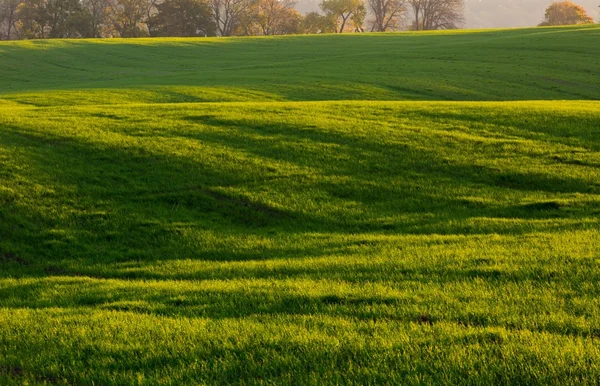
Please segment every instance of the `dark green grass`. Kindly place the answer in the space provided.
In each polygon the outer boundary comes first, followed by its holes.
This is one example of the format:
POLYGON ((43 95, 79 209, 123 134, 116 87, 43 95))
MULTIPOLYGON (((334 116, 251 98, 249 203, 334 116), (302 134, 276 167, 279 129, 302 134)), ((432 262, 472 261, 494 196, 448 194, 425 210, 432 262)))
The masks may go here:
POLYGON ((422 33, 416 34, 372 34, 345 36, 294 36, 271 38, 204 39, 87 40, 14 42, 0 44, 0 98, 39 105, 141 102, 182 102, 280 100, 513 100, 596 99, 600 97, 600 77, 598 69, 600 30, 598 26, 579 27, 422 33))
POLYGON ((598 384, 600 368, 600 101, 447 102, 435 101, 289 101, 307 99, 502 99, 597 98, 594 52, 599 29, 590 27, 435 34, 298 37, 263 39, 66 41, 1 43, 0 158, 0 384, 73 384, 77 385, 200 384, 598 384), (440 73, 424 55, 427 43, 438 57, 467 55, 475 46, 482 50, 456 72, 440 73), (533 48, 524 58, 540 74, 555 74, 537 85, 517 76, 517 47, 533 48), (361 47, 394 52, 375 60, 386 68, 406 67, 396 73, 366 72, 367 63, 358 59, 361 47), (472 71, 483 62, 498 67, 485 79, 504 79, 487 88, 472 71), (329 52, 333 57, 308 60, 307 52, 329 52), (463 83, 472 96, 447 87, 463 83), (34 66, 44 60, 64 67, 34 66), (332 68, 335 52, 342 61, 332 68), (214 100, 221 103, 186 103, 214 100))

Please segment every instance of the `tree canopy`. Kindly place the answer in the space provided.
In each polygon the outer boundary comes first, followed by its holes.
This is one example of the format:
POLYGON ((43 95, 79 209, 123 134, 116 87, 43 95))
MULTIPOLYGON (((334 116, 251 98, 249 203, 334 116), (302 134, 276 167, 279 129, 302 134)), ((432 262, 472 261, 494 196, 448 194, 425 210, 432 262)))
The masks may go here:
POLYGON ((337 32, 343 33, 349 21, 352 22, 354 30, 362 31, 362 25, 366 14, 366 10, 364 0, 323 0, 320 7, 325 14, 336 21, 337 28, 337 32))
POLYGON ((587 14, 587 12, 583 7, 572 2, 567 0, 563 1, 557 1, 552 4, 546 9, 544 21, 539 25, 541 26, 577 25, 578 24, 589 24, 594 22, 593 18, 587 14))

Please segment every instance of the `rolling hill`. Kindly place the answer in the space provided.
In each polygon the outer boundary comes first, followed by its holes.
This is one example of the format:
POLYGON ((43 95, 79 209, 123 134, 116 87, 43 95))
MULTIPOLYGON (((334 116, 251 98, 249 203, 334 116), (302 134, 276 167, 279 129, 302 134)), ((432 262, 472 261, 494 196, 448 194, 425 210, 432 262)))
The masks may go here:
POLYGON ((220 39, 57 40, 0 43, 0 384, 147 384, 594 384, 600 376, 600 306, 600 76, 597 72, 599 26, 513 30, 220 39))

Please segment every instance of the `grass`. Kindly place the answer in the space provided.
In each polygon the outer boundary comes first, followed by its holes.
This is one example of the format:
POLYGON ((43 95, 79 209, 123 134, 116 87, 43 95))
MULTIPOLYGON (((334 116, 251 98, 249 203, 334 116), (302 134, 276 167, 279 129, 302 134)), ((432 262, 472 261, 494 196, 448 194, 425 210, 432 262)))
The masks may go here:
POLYGON ((36 105, 85 104, 167 102, 358 100, 456 100, 469 101, 597 99, 600 79, 597 69, 599 26, 574 27, 401 34, 366 34, 346 36, 292 36, 263 38, 201 39, 73 40, 64 41, 48 40, 2 43, 0 47, 0 92, 3 99, 36 105))
POLYGON ((294 37, 268 39, 55 41, 0 43, 0 254, 0 384, 506 384, 596 384, 600 376, 600 130, 599 75, 592 73, 598 27, 448 33, 294 37), (515 47, 532 48, 525 60, 557 81, 539 81, 538 88, 515 77, 521 67, 508 59, 515 47), (362 71, 368 64, 357 60, 366 48, 388 51, 368 65, 405 68, 397 74, 362 71), (465 57, 469 52, 473 59, 455 66, 461 71, 442 74, 427 66, 444 56, 465 57), (473 69, 485 62, 500 69, 477 81, 473 69), (420 58, 427 46, 436 48, 419 69, 420 58), (469 93, 453 92, 449 85, 462 83, 469 93), (70 67, 37 66, 42 60, 70 67), (344 65, 329 68, 334 56, 344 65), (432 91, 416 92, 427 82, 432 91), (569 38, 571 56, 563 53, 569 38), (322 55, 311 62, 309 51, 322 55), (273 51, 280 57, 265 62, 273 51))

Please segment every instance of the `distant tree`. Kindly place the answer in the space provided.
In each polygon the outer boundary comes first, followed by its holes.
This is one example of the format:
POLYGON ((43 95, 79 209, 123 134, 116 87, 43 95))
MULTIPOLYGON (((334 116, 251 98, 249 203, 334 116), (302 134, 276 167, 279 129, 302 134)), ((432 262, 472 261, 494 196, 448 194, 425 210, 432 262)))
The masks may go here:
POLYGON ((343 33, 348 21, 352 21, 354 26, 354 31, 362 31, 362 27, 366 13, 366 9, 364 5, 364 0, 323 0, 320 6, 321 10, 325 13, 326 16, 336 21, 336 26, 339 26, 336 32, 343 33))
POLYGON ((364 28, 363 27, 367 13, 367 9, 364 5, 364 0, 360 0, 361 5, 358 7, 352 16, 351 19, 352 24, 354 28, 354 32, 364 32, 364 28))
POLYGON ((154 36, 173 36, 182 37, 205 36, 216 36, 216 27, 209 3, 199 0, 167 0, 162 3, 156 5, 157 12, 150 18, 150 22, 153 26, 152 31, 154 36))
POLYGON ((44 11, 49 30, 48 35, 49 38, 66 38, 79 37, 86 34, 82 31, 86 28, 85 24, 86 16, 83 11, 81 4, 78 0, 47 0, 44 11))
POLYGON ((22 37, 29 39, 36 38, 46 38, 49 28, 47 27, 48 17, 46 10, 46 0, 23 0, 23 2, 19 4, 17 11, 18 29, 21 31, 22 37))
POLYGON ((17 7, 17 26, 23 38, 71 38, 84 36, 88 36, 88 32, 89 16, 82 6, 79 0, 25 0, 17 7))
POLYGON ((211 8, 214 20, 217 27, 217 31, 220 36, 230 36, 239 30, 243 20, 247 20, 246 24, 251 23, 252 8, 256 6, 256 0, 211 0, 211 8))
POLYGON ((88 27, 86 37, 98 38, 103 36, 103 29, 105 29, 108 19, 108 15, 111 5, 110 0, 81 0, 82 7, 87 14, 88 27))
POLYGON ((156 29, 158 27, 153 24, 154 18, 153 18, 158 12, 157 6, 165 0, 147 0, 146 13, 145 22, 148 32, 151 36, 156 35, 156 29))
POLYGON ((402 24, 402 18, 406 10, 406 0, 367 0, 368 6, 373 16, 373 19, 371 23, 371 31, 382 32, 400 29, 402 24))
POLYGON ((300 24, 302 17, 294 8, 295 0, 258 0, 256 8, 256 15, 255 20, 259 28, 260 35, 272 35, 291 34, 298 33, 300 28, 300 24))
POLYGON ((21 0, 0 0, 0 40, 5 39, 10 40, 17 35, 17 11, 21 0))
POLYGON ((408 3, 411 5, 414 17, 412 28, 415 30, 428 30, 451 29, 456 29, 460 27, 464 21, 464 0, 408 0, 408 3))
POLYGON ((322 33, 329 33, 336 32, 337 28, 337 17, 334 18, 322 15, 317 12, 310 12, 304 16, 301 22, 300 28, 303 33, 313 34, 322 33))
POLYGON ((258 36, 262 34, 258 19, 258 4, 259 0, 254 0, 246 10, 238 17, 235 28, 231 34, 233 36, 258 36))
POLYGON ((141 37, 149 35, 146 23, 147 20, 148 10, 153 4, 150 0, 112 0, 111 5, 107 13, 107 18, 110 23, 112 28, 118 36, 125 38, 132 37, 141 37))
POLYGON ((574 25, 581 24, 587 24, 594 23, 593 17, 589 16, 584 8, 570 1, 556 1, 547 8, 545 12, 545 20, 538 25, 543 26, 574 25))
POLYGON ((278 27, 275 29, 276 33, 280 35, 289 34, 297 34, 302 33, 302 22, 303 18, 302 14, 298 11, 293 8, 288 10, 278 27))

